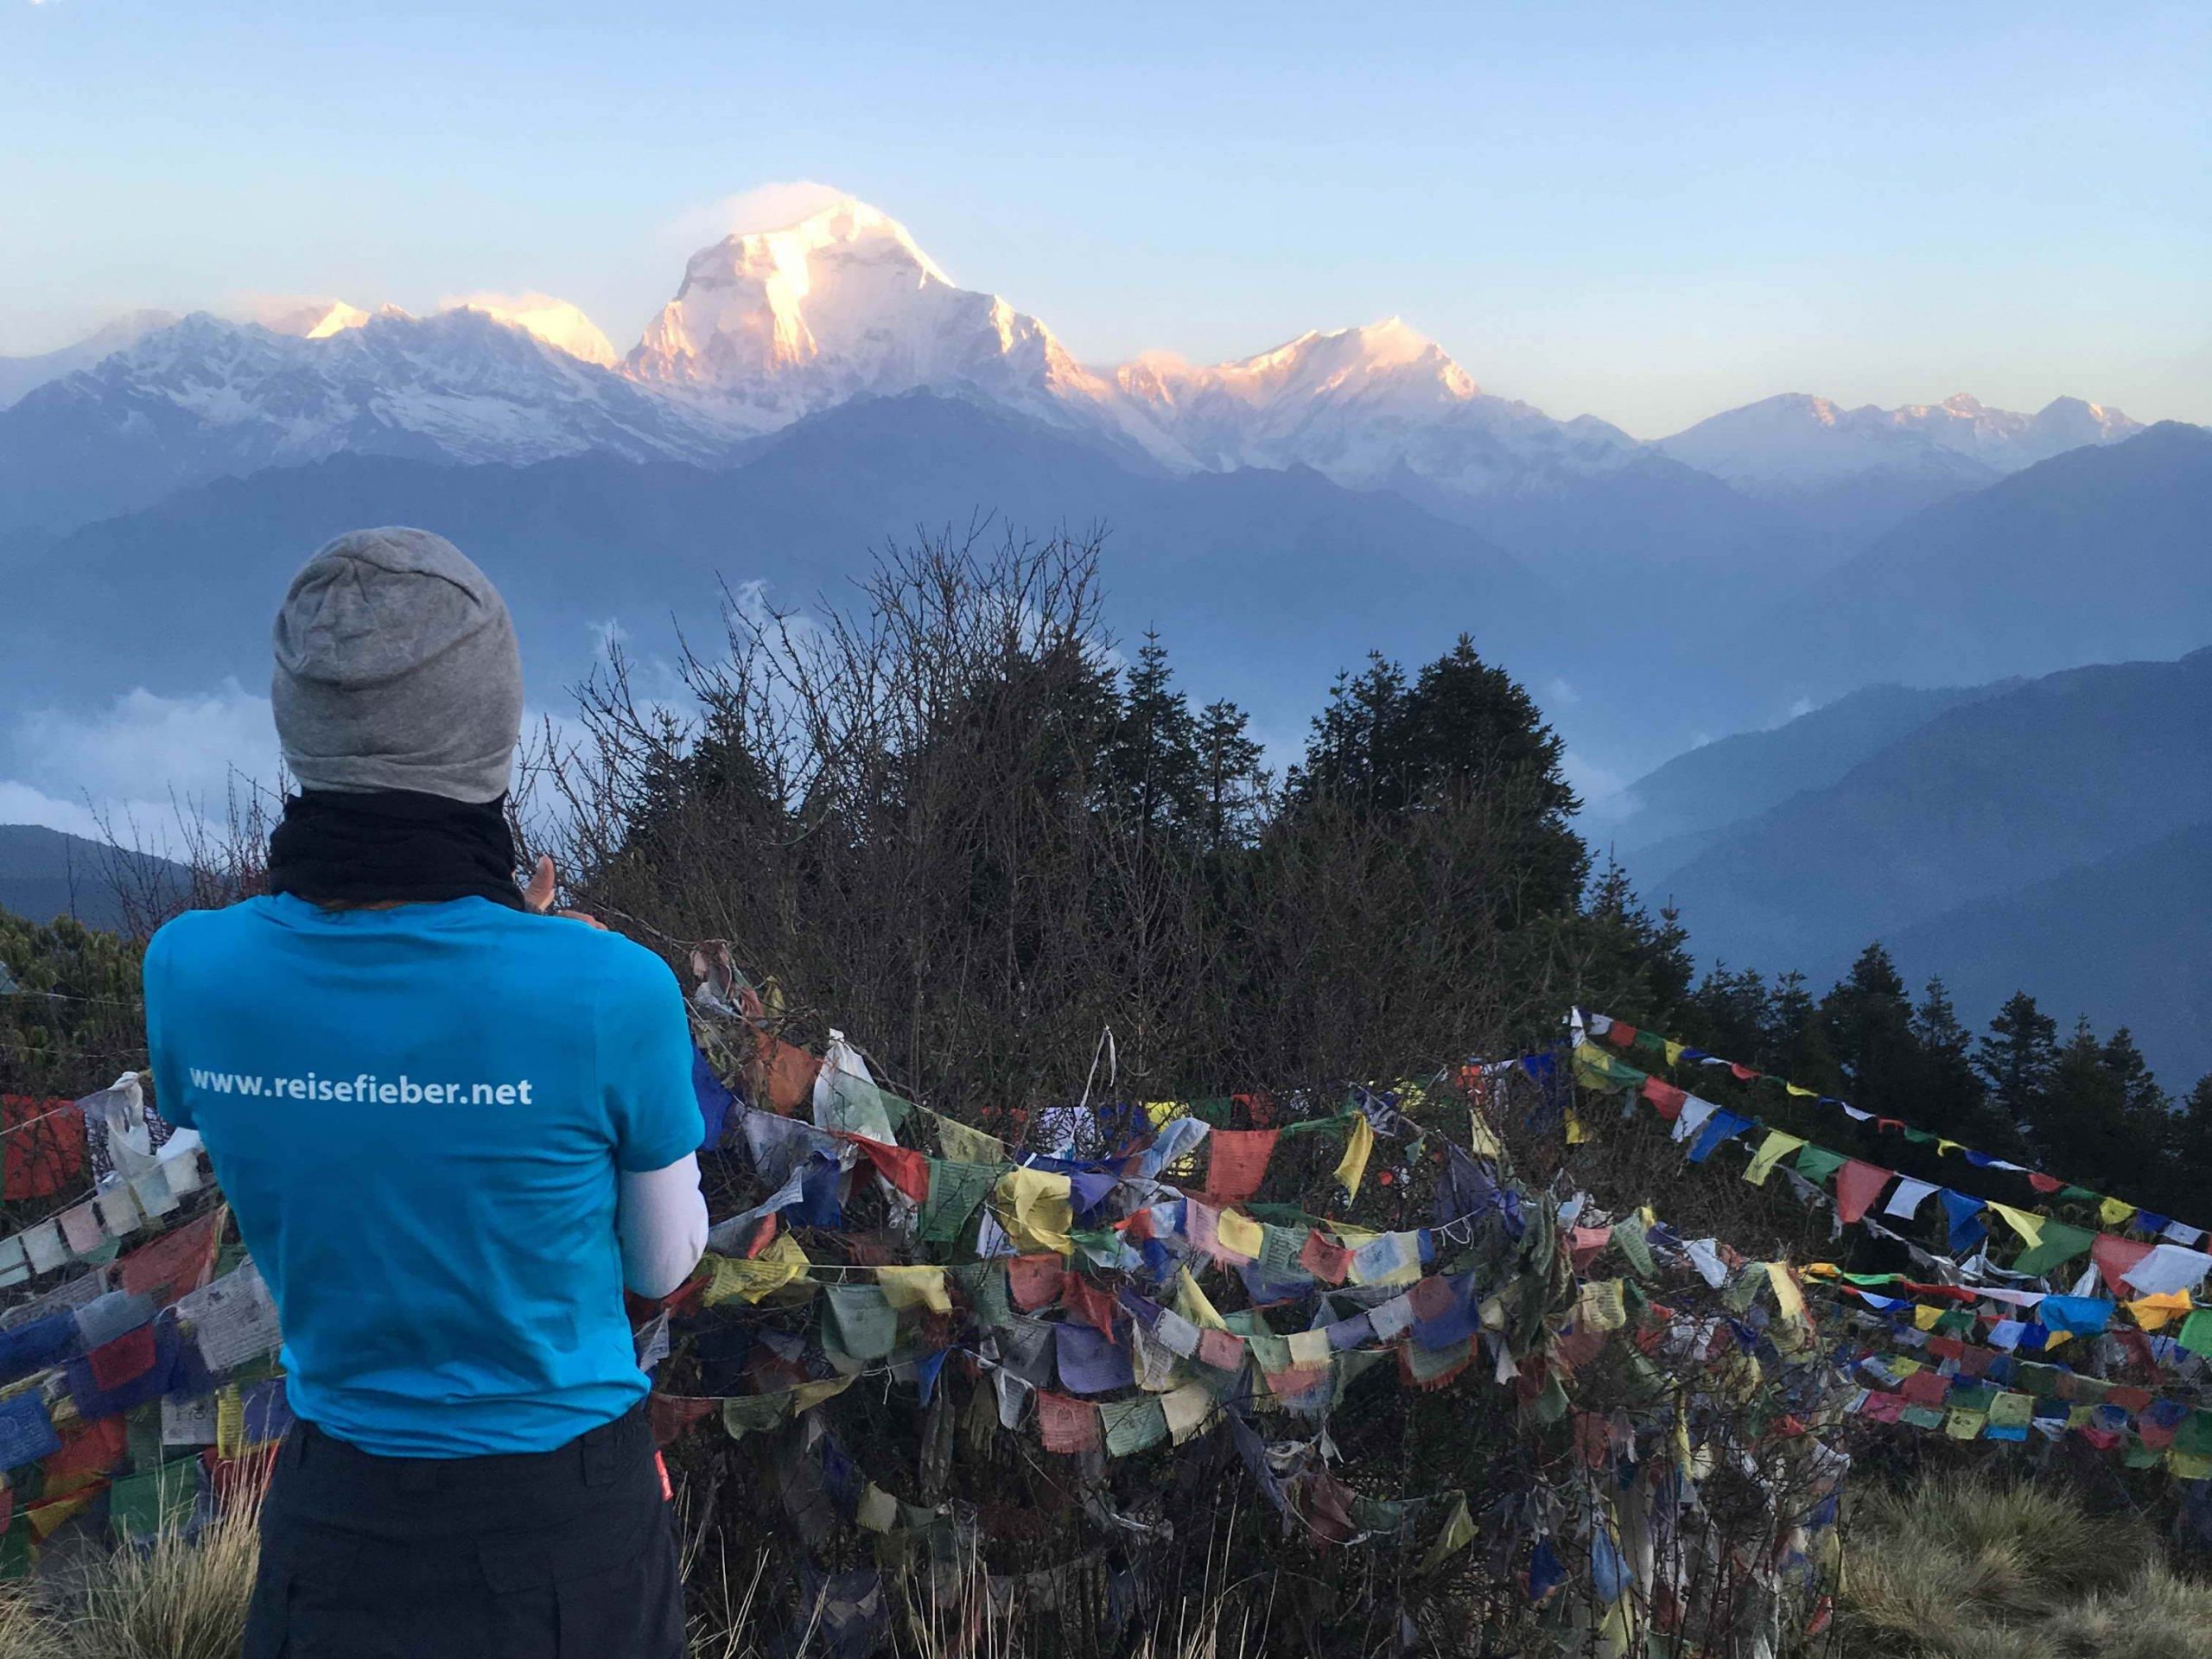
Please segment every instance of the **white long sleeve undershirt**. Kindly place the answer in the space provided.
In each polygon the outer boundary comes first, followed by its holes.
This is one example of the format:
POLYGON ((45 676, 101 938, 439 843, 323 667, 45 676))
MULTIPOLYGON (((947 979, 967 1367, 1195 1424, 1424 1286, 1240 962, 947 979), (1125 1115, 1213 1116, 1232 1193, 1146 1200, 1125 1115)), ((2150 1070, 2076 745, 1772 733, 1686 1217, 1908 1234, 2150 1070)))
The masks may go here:
POLYGON ((626 1285, 637 1295, 658 1300, 679 1287, 701 1259, 708 1236, 708 1216, 695 1155, 688 1154, 677 1162, 656 1170, 620 1173, 618 1228, 626 1285))

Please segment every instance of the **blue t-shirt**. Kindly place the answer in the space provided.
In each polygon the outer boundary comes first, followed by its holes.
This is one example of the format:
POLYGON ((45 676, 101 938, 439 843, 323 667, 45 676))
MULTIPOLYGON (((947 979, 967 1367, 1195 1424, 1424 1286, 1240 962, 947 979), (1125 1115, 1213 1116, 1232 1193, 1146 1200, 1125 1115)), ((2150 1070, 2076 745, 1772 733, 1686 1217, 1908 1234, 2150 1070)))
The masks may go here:
POLYGON ((156 934, 144 958, 145 999, 158 1111, 173 1124, 197 1128, 282 1317, 291 1406, 328 1433, 377 1454, 435 1458, 548 1450, 620 1415, 646 1392, 625 1315, 616 1217, 619 1172, 661 1169, 696 1150, 702 1135, 683 998, 666 964, 620 936, 474 899, 379 910, 327 910, 288 895, 179 916, 156 934))

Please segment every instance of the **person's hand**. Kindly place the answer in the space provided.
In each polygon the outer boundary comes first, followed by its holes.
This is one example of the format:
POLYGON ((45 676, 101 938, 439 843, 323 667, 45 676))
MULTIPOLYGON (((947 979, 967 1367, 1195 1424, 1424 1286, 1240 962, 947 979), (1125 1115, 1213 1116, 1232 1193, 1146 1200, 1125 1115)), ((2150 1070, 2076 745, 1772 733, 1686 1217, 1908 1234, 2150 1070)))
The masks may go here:
POLYGON ((565 909, 556 912, 553 908, 557 890, 557 878, 554 863, 550 855, 541 855, 531 879, 524 890, 524 906, 531 912, 542 915, 551 914, 579 921, 601 931, 606 931, 604 924, 587 912, 565 909))

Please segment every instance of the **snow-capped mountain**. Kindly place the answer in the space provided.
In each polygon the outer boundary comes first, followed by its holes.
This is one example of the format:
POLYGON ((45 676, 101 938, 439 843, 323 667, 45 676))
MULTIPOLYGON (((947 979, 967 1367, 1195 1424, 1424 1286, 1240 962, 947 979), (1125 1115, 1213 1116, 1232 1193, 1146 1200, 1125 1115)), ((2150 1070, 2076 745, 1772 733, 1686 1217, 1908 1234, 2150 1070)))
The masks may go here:
POLYGON ((0 409, 4 409, 40 385, 92 365, 114 353, 125 348, 149 334, 175 323, 178 320, 173 313, 142 309, 115 319, 85 339, 47 353, 0 359, 0 409))
POLYGON ((1640 446, 1618 429, 1589 416, 1560 423, 1528 404, 1484 393, 1469 373, 1438 346, 1395 317, 1372 325, 1331 333, 1313 332, 1249 359, 1197 368, 1163 354, 1147 354, 1115 372, 1116 386, 1199 465, 1212 469, 1305 465, 1355 487, 1376 487, 1406 473, 1468 494, 1556 487, 1567 480, 1614 469, 1636 456, 1640 446))
POLYGON ((1112 382, 1079 365, 1044 324, 995 295, 957 287, 899 222, 861 201, 844 198, 781 230, 734 234, 691 257, 677 294, 651 324, 622 366, 635 381, 689 397, 737 432, 764 433, 855 398, 925 390, 976 395, 1056 425, 1090 426, 1135 442, 1168 460, 1180 460, 1142 420, 1129 421, 1112 382))
POLYGON ((181 485, 348 452, 513 465, 594 451, 631 459, 721 460, 729 448, 729 435, 689 408, 477 310, 461 308, 421 319, 389 310, 313 339, 196 314, 79 372, 37 388, 0 416, 0 524, 63 524, 144 504, 181 485))
POLYGON ((2065 398, 2031 416, 1987 409, 1968 397, 1885 411, 1787 395, 1719 415, 1652 446, 1590 415, 1558 422, 1529 404, 1487 393, 1442 347, 1398 320, 1300 337, 1252 357, 1198 367, 1156 353, 1103 371, 1079 364, 1042 321, 992 293, 957 287, 899 223, 867 204, 845 197, 784 228, 734 234, 692 256, 676 294, 624 359, 576 307, 537 293, 469 295, 428 319, 327 299, 286 302, 251 325, 198 315, 168 327, 145 313, 65 352, 0 365, 0 522, 71 524, 185 482, 350 450, 518 464, 586 452, 724 464, 753 439, 854 400, 924 391, 989 403, 1173 472, 1307 467, 1357 489, 1392 488, 1532 550, 1569 532, 1594 547, 1618 543, 1625 524, 1681 519, 1688 543, 1732 546, 1713 526, 1759 496, 1796 501, 1791 514, 1848 493, 1859 515, 1878 521, 2082 444, 2109 442, 2139 429, 2118 412, 2065 398))
POLYGON ((1827 399, 1803 394, 1783 394, 1710 417, 1656 444, 1662 452, 1753 493, 1783 494, 1829 486, 1872 474, 1913 474, 1969 486, 2015 472, 2071 448, 2119 441, 2142 429, 2141 425, 2114 409, 2063 397, 2033 415, 1992 409, 1963 393, 1936 404, 1844 409, 1827 399))

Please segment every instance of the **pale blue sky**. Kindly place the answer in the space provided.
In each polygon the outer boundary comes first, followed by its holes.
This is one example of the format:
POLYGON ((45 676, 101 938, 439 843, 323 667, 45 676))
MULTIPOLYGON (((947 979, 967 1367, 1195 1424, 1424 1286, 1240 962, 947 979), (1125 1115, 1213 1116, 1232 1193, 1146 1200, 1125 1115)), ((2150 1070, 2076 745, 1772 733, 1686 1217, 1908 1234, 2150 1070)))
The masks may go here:
POLYGON ((48 348, 124 306, 225 306, 250 292, 321 294, 422 309, 462 291, 535 289, 576 301, 624 350, 673 285, 715 201, 775 180, 826 180, 897 215, 954 277, 1041 315, 1086 361, 1111 361, 1152 346, 1210 360, 1395 312, 1444 343, 1486 388, 1652 435, 1780 390, 1890 404, 1967 391, 2018 408, 2070 391, 2152 418, 2212 419, 2212 15, 2201 4, 1913 3, 1445 7, 1264 4, 1060 6, 484 3, 292 0, 252 8, 175 0, 0 0, 0 353, 48 348))

